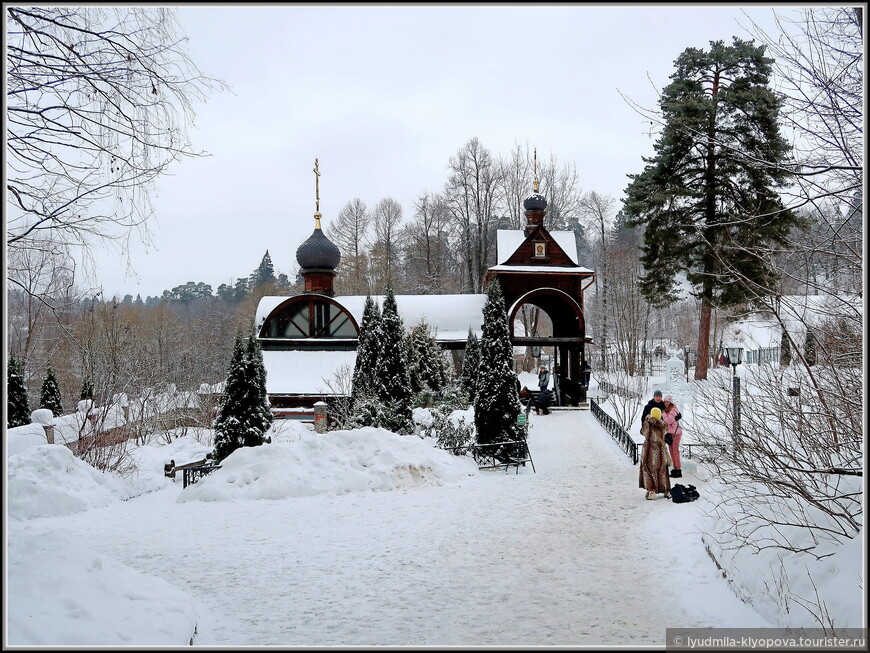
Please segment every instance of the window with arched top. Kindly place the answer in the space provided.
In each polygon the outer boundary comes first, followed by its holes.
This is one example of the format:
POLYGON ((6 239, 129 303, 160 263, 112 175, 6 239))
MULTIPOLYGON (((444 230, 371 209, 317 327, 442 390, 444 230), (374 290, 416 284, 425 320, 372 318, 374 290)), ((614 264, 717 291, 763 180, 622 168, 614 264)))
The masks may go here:
POLYGON ((336 303, 317 297, 301 297, 293 301, 287 302, 279 306, 266 318, 260 333, 260 338, 281 338, 294 339, 317 338, 358 338, 358 329, 355 321, 348 311, 336 303))

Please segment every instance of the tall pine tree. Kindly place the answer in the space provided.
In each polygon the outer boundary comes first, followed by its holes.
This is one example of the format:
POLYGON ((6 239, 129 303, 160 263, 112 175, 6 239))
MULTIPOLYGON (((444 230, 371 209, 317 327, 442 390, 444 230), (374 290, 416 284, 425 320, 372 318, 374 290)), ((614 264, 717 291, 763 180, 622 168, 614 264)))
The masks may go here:
POLYGON ((517 440, 520 434, 517 417, 522 410, 517 391, 517 376, 514 370, 513 352, 503 296, 498 281, 491 281, 487 288, 487 296, 483 311, 483 323, 480 341, 480 357, 476 398, 474 403, 477 440, 478 444, 486 444, 517 440))
POLYGON ((776 275, 768 256, 771 245, 784 244, 797 218, 784 208, 776 190, 789 179, 784 164, 790 150, 777 125, 780 102, 769 84, 772 60, 765 56, 765 47, 735 38, 732 45, 712 41, 709 51, 689 47, 677 58, 671 83, 664 89, 659 103, 664 124, 652 158, 644 158, 646 168, 632 179, 626 190, 625 210, 631 226, 646 225, 642 260, 646 271, 642 281, 642 293, 654 305, 664 306, 675 299, 680 275, 684 272, 701 304, 696 379, 707 379, 712 309, 750 301, 754 294, 772 288, 776 275))
POLYGON ((23 366, 18 358, 14 356, 10 356, 7 369, 7 428, 12 428, 30 423, 30 412, 26 387, 24 380, 24 371, 23 366))
POLYGON ((398 433, 408 433, 412 428, 413 395, 408 370, 406 353, 404 327, 398 310, 394 294, 391 287, 387 287, 387 292, 384 299, 381 317, 381 339, 378 351, 377 370, 377 394, 384 411, 382 427, 398 433))
POLYGON ((250 288, 254 289, 263 284, 271 282, 275 284, 276 280, 274 272, 274 268, 268 249, 266 252, 259 266, 250 276, 250 288))
POLYGON ((41 387, 39 408, 51 409, 54 418, 63 415, 61 393, 55 375, 51 366, 49 366, 44 380, 41 387))
POLYGON ((263 390, 265 382, 265 373, 262 363, 262 355, 257 359, 256 351, 260 343, 251 343, 252 334, 246 338, 240 330, 237 335, 226 381, 221 409, 214 426, 214 459, 217 464, 241 446, 260 446, 264 441, 264 435, 271 422, 271 413, 267 416, 264 411, 269 411, 263 390))
POLYGON ((473 404, 477 396, 477 391, 480 368, 480 341, 475 333, 469 328, 462 364, 462 369, 460 379, 461 387, 473 404))

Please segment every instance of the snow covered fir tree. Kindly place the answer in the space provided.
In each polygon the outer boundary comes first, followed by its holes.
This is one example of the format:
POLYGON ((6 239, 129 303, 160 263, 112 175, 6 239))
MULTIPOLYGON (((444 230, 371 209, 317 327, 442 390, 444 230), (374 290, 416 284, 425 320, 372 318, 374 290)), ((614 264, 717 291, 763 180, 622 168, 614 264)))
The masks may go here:
POLYGON ((478 381, 480 369, 480 342, 476 334, 471 330, 469 330, 466 341, 466 345, 463 358, 462 368, 460 382, 461 387, 468 397, 471 402, 475 401, 477 394, 478 381))
POLYGON ((392 289, 388 287, 383 304, 380 325, 380 339, 375 373, 376 393, 383 408, 382 427, 401 433, 408 433, 412 428, 412 411, 413 393, 408 368, 404 326, 396 305, 396 300, 392 289))
POLYGON ((478 444, 518 441, 521 429, 516 420, 522 409, 518 396, 517 376, 514 370, 513 356, 503 297, 498 281, 491 281, 487 288, 487 299, 483 313, 483 331, 480 341, 480 354, 477 390, 474 406, 475 423, 478 444))
POLYGON ((53 368, 50 365, 47 372, 41 387, 39 408, 50 409, 55 417, 59 417, 63 414, 62 401, 60 390, 53 368))
POLYGON ((9 359, 7 370, 7 427, 12 428, 30 423, 30 413, 26 388, 24 382, 24 372, 22 364, 17 357, 13 356, 9 359))
POLYGON ((239 447, 251 447, 263 444, 266 432, 273 420, 266 393, 266 372, 264 368, 260 344, 252 331, 246 336, 240 330, 237 335, 231 361, 229 367, 220 412, 214 424, 214 462, 219 463, 239 447))

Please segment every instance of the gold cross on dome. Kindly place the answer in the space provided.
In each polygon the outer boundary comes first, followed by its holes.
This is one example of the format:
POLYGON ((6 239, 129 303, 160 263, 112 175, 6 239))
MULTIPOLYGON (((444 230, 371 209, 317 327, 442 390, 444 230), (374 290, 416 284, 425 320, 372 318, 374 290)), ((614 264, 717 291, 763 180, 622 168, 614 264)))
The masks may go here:
POLYGON ((534 192, 539 192, 539 184, 537 176, 537 162, 536 147, 534 150, 534 161, 533 165, 534 175, 533 188, 534 192))
POLYGON ((315 160, 315 165, 313 170, 315 174, 316 190, 316 213, 320 214, 319 209, 319 175, 320 177, 319 168, 319 162, 317 158, 315 160))

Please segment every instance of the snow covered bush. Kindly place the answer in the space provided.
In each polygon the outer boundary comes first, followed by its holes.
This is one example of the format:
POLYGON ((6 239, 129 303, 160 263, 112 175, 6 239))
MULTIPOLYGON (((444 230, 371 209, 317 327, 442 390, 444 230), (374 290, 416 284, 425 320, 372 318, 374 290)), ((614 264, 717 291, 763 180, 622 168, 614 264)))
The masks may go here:
POLYGON ((474 426, 462 417, 455 417, 455 411, 449 405, 443 404, 436 409, 432 411, 432 422, 426 432, 431 437, 435 438, 437 447, 458 455, 463 455, 467 453, 468 449, 474 442, 474 426))

